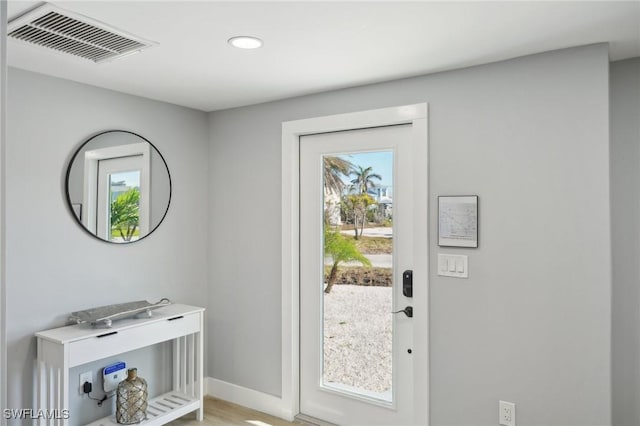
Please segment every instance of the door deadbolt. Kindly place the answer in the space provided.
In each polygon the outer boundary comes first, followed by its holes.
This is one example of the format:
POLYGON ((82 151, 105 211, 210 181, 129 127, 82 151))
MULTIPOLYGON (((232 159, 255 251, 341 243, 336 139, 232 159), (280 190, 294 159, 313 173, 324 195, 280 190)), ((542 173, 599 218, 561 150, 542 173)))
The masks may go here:
POLYGON ((413 279, 413 271, 411 270, 407 270, 403 272, 403 286, 402 284, 403 295, 406 297, 412 297, 413 279))

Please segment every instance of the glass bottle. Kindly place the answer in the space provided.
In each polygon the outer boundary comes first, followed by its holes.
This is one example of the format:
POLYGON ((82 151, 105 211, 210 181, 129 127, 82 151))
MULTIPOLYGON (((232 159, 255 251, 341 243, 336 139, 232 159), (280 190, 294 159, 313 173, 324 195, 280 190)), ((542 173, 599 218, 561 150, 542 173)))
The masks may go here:
POLYGON ((139 423, 147 418, 146 414, 148 394, 147 389, 147 383, 145 379, 138 377, 136 368, 132 368, 128 370, 128 377, 119 383, 117 390, 116 407, 116 419, 117 423, 126 425, 139 423))

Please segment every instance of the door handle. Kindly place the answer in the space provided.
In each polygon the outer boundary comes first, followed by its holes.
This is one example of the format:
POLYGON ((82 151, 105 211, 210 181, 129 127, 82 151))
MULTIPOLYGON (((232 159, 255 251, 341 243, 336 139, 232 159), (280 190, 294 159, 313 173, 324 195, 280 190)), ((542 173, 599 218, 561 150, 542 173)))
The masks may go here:
POLYGON ((391 313, 394 314, 395 314, 403 312, 407 317, 412 318, 413 316, 413 308, 412 306, 408 306, 401 310, 394 312, 391 313))

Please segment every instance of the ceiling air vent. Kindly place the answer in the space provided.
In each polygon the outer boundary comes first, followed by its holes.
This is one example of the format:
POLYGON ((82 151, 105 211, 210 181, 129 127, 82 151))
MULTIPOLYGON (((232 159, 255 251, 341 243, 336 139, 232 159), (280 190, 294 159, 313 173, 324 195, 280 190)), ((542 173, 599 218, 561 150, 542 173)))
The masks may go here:
POLYGON ((81 15, 64 10, 49 4, 45 4, 9 22, 8 29, 8 36, 26 43, 37 45, 90 60, 97 63, 110 60, 143 50, 156 44, 108 26, 102 23, 81 15))

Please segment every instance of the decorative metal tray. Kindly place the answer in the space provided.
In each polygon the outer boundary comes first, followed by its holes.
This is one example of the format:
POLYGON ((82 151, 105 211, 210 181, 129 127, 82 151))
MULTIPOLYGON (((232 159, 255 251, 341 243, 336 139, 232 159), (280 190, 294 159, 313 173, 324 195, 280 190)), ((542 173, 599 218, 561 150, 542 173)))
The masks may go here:
POLYGON ((80 324, 89 323, 95 326, 104 325, 111 328, 113 321, 133 317, 145 313, 148 317, 152 316, 152 310, 160 308, 171 304, 170 299, 164 298, 158 302, 153 304, 146 301, 137 301, 119 304, 116 304, 93 308, 77 312, 73 312, 69 318, 70 322, 80 324))

